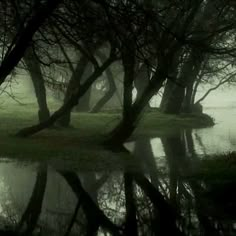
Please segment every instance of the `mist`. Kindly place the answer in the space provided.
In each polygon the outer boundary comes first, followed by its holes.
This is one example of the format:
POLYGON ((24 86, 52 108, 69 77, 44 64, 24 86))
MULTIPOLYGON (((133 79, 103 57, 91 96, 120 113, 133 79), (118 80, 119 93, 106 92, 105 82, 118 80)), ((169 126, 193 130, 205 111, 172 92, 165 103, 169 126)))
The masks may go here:
POLYGON ((236 6, 234 1, 188 0, 184 1, 106 0, 33 0, 11 1, 2 0, 0 4, 0 203, 0 235, 19 236, 111 236, 207 235, 236 235, 236 160, 236 99, 235 95, 236 83, 236 30, 235 26, 236 6))

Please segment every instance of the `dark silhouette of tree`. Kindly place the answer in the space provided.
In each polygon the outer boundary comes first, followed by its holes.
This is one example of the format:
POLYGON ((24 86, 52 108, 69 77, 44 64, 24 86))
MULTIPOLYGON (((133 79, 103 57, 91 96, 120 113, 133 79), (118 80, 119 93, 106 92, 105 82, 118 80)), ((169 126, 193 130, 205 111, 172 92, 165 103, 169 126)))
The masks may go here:
POLYGON ((46 95, 46 90, 43 75, 41 69, 41 67, 39 63, 35 57, 33 52, 31 48, 29 48, 26 52, 24 57, 24 61, 29 72, 31 79, 33 83, 36 96, 39 108, 38 114, 39 120, 39 122, 42 122, 49 118, 50 114, 47 104, 46 95))
MULTIPOLYGON (((71 94, 74 90, 74 88, 79 87, 80 81, 85 71, 86 67, 88 64, 88 60, 86 57, 82 57, 79 61, 76 67, 72 73, 72 75, 68 84, 64 100, 64 104, 66 104, 70 98, 71 94)), ((63 127, 69 126, 70 122, 71 114, 71 109, 64 114, 63 115, 58 121, 60 125, 65 126, 63 127)))
MULTIPOLYGON (((161 104, 161 108, 164 113, 177 114, 181 112, 191 112, 195 111, 194 100, 197 86, 193 84, 199 84, 198 76, 202 70, 205 62, 209 60, 210 55, 218 53, 210 48, 220 45, 222 46, 221 53, 218 51, 223 57, 227 58, 228 56, 227 44, 223 43, 228 40, 223 36, 227 31, 229 35, 228 41, 232 37, 231 35, 235 29, 232 22, 232 17, 231 6, 229 3, 226 7, 219 2, 206 1, 205 5, 201 6, 200 12, 197 16, 195 21, 192 22, 192 27, 196 34, 196 38, 206 37, 201 41, 205 46, 196 47, 195 43, 184 52, 184 58, 178 66, 180 72, 175 74, 175 83, 167 83, 164 93, 163 100, 161 104), (223 17, 223 15, 227 15, 227 17, 223 17)), ((231 51, 236 46, 232 44, 231 51)), ((201 44, 200 40, 198 44, 201 44)), ((195 103, 199 105, 199 102, 195 103)))
POLYGON ((19 62, 22 58, 26 50, 31 42, 34 35, 39 28, 52 13, 56 8, 60 2, 59 0, 51 0, 53 1, 48 1, 41 3, 35 3, 34 7, 30 13, 31 15, 27 21, 22 23, 22 28, 17 33, 12 41, 8 50, 5 54, 0 67, 0 85, 4 82, 6 78, 11 72, 19 62))
MULTIPOLYGON (((42 70, 40 61, 35 50, 36 44, 35 42, 36 40, 32 38, 28 48, 24 54, 23 59, 24 57, 24 62, 28 71, 33 84, 39 108, 38 115, 40 122, 46 119, 50 116, 48 107, 47 106, 46 92, 42 70)), ((26 10, 28 6, 27 2, 17 2, 11 1, 7 6, 7 10, 11 11, 11 18, 13 18, 8 21, 13 21, 8 23, 9 25, 12 24, 12 29, 7 31, 7 36, 9 39, 9 41, 14 41, 14 37, 22 30, 22 26, 27 16, 26 10)), ((33 6, 29 9, 33 12, 33 6)), ((38 36, 36 31, 36 39, 38 36)), ((5 17, 9 17, 8 15, 5 17)), ((35 39, 35 34, 34 37, 35 39)))
POLYGON ((125 173, 124 176, 125 193, 126 205, 126 213, 125 228, 124 230, 126 235, 138 235, 137 221, 136 216, 136 205, 134 197, 134 190, 133 177, 129 173, 125 173))

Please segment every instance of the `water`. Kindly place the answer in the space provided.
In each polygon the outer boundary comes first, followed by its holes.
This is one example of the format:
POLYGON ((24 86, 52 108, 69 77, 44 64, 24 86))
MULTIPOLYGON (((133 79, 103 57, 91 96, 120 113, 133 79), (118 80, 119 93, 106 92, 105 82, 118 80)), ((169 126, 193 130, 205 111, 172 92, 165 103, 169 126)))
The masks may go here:
POLYGON ((193 134, 195 141, 196 148, 199 154, 205 153, 208 154, 236 151, 236 122, 235 124, 236 116, 236 107, 226 108, 228 107, 217 108, 208 108, 205 112, 215 118, 216 125, 213 127, 205 129, 193 130, 193 134), (196 139, 200 138, 200 142, 196 139))
POLYGON ((236 151, 236 128, 234 124, 236 109, 221 109, 207 109, 207 113, 215 117, 216 125, 212 128, 192 130, 184 130, 167 137, 147 139, 141 139, 131 143, 127 143, 126 147, 134 154, 135 169, 126 166, 118 169, 114 165, 114 171, 91 168, 77 171, 58 169, 56 165, 48 165, 40 163, 21 163, 7 159, 2 160, 0 167, 0 235, 95 235, 94 231, 99 235, 236 235, 236 195, 234 191, 236 184, 236 180, 232 179, 218 181, 218 179, 186 178, 196 167, 199 162, 206 155, 218 154, 236 151))
MULTIPOLYGON (((201 156, 202 155, 209 155, 226 153, 236 151, 236 107, 224 107, 220 108, 208 108, 203 111, 213 117, 215 121, 215 126, 207 128, 195 129, 191 130, 191 134, 194 144, 194 149, 197 155, 201 156)), ((162 143, 160 137, 151 138, 150 143, 151 141, 152 151, 155 157, 157 158, 165 156, 162 143)), ((126 146, 130 151, 134 151, 135 142, 131 142, 126 144, 126 146)), ((177 134, 173 133, 173 137, 177 134)))

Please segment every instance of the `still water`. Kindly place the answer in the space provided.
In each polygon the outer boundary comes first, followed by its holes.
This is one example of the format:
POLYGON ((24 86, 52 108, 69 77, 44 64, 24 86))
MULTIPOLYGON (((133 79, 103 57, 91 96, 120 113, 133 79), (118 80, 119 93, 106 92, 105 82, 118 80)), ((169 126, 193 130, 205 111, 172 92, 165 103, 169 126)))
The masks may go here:
MULTIPOLYGON (((214 118, 215 124, 213 127, 197 129, 193 129, 187 133, 191 132, 191 138, 194 143, 194 150, 198 156, 202 156, 216 154, 228 153, 229 152, 236 151, 236 107, 224 107, 220 108, 207 108, 203 111, 214 118)), ((163 145, 161 141, 161 138, 157 137, 158 138, 151 138, 150 142, 151 142, 152 151, 155 157, 162 157, 166 155, 163 149, 163 145)), ((135 142, 131 142, 126 144, 126 146, 130 151, 134 151, 135 142)), ((173 133, 173 136, 177 135, 173 133)))
POLYGON ((126 148, 134 154, 133 158, 136 163, 136 170, 125 167, 118 171, 105 170, 93 171, 77 171, 58 169, 54 166, 40 163, 21 163, 12 161, 8 159, 2 159, 0 166, 0 235, 115 235, 236 235, 236 195, 233 191, 236 187, 236 180, 213 181, 206 179, 191 179, 183 177, 192 172, 201 158, 206 155, 219 154, 236 151, 236 127, 234 123, 236 116, 236 108, 209 109, 204 112, 214 116, 216 124, 214 127, 194 130, 184 130, 167 137, 147 139, 141 139, 134 142, 125 144, 126 148))

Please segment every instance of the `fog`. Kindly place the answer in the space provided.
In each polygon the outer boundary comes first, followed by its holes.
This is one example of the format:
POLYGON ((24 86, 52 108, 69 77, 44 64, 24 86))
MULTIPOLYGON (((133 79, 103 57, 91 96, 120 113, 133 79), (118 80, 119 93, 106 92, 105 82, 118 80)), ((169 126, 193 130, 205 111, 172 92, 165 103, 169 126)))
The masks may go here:
POLYGON ((236 6, 234 1, 206 0, 183 1, 97 0, 27 0, 15 1, 1 0, 0 5, 0 235, 13 236, 162 236, 170 235, 183 236, 236 236, 236 104, 235 90, 236 86, 236 29, 235 24, 236 6))

